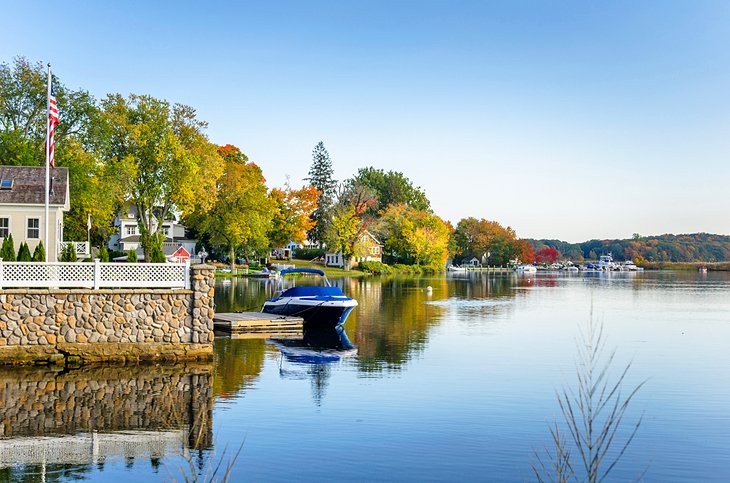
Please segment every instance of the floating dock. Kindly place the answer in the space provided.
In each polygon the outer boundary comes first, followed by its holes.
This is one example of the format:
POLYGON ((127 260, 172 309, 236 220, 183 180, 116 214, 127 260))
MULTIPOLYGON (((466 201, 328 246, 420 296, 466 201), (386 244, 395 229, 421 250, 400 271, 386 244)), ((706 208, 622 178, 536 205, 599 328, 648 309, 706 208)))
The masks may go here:
POLYGON ((259 312, 241 312, 239 313, 216 313, 213 318, 215 331, 226 334, 230 334, 231 338, 258 338, 281 337, 301 336, 303 332, 304 319, 300 317, 284 316, 259 312))

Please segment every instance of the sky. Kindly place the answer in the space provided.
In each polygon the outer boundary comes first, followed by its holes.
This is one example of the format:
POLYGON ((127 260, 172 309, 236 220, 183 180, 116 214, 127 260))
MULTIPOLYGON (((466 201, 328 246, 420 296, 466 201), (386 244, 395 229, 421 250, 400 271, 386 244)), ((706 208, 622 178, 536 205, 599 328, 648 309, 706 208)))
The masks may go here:
POLYGON ((322 140, 331 155, 336 178, 343 181, 365 166, 400 171, 425 191, 436 213, 454 224, 466 217, 486 218, 514 228, 520 237, 578 241, 669 233, 730 233, 730 2, 697 0, 587 1, 453 1, 163 2, 49 2, 0 0, 0 62, 10 63, 15 56, 52 63, 54 72, 67 87, 87 90, 100 99, 108 93, 147 94, 195 107, 213 143, 237 145, 262 168, 270 186, 303 185, 310 166, 313 146, 322 140))

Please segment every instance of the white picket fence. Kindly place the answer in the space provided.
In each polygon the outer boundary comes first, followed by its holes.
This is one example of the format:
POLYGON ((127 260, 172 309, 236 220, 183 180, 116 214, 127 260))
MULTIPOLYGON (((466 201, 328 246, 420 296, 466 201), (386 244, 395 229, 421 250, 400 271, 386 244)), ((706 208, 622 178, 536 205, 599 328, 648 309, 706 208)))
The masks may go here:
POLYGON ((29 262, 5 262, 0 259, 0 289, 9 288, 91 288, 95 289, 106 288, 190 288, 190 262, 180 263, 102 263, 98 259, 93 262, 49 262, 45 263, 29 262))

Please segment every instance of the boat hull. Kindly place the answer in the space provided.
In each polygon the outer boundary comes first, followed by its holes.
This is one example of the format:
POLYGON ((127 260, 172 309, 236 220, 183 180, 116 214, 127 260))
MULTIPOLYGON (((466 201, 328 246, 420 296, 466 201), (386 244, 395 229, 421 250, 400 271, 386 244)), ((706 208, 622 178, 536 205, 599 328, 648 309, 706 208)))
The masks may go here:
POLYGON ((355 305, 334 305, 317 304, 319 305, 302 304, 295 301, 287 303, 276 303, 266 302, 263 307, 262 311, 266 313, 285 316, 293 316, 300 317, 304 319, 305 328, 329 328, 336 327, 344 323, 355 305))

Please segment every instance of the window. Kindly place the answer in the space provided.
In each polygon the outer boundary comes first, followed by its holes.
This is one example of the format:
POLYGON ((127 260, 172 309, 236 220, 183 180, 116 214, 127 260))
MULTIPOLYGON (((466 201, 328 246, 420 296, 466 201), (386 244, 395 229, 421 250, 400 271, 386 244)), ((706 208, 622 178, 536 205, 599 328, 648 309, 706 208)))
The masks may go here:
POLYGON ((27 218, 27 239, 40 239, 40 223, 39 218, 27 218))
POLYGON ((126 234, 127 236, 136 235, 136 226, 127 226, 126 229, 126 234))
POLYGON ((9 218, 5 217, 1 217, 3 218, 0 218, 0 238, 7 238, 10 232, 10 222, 9 218))

